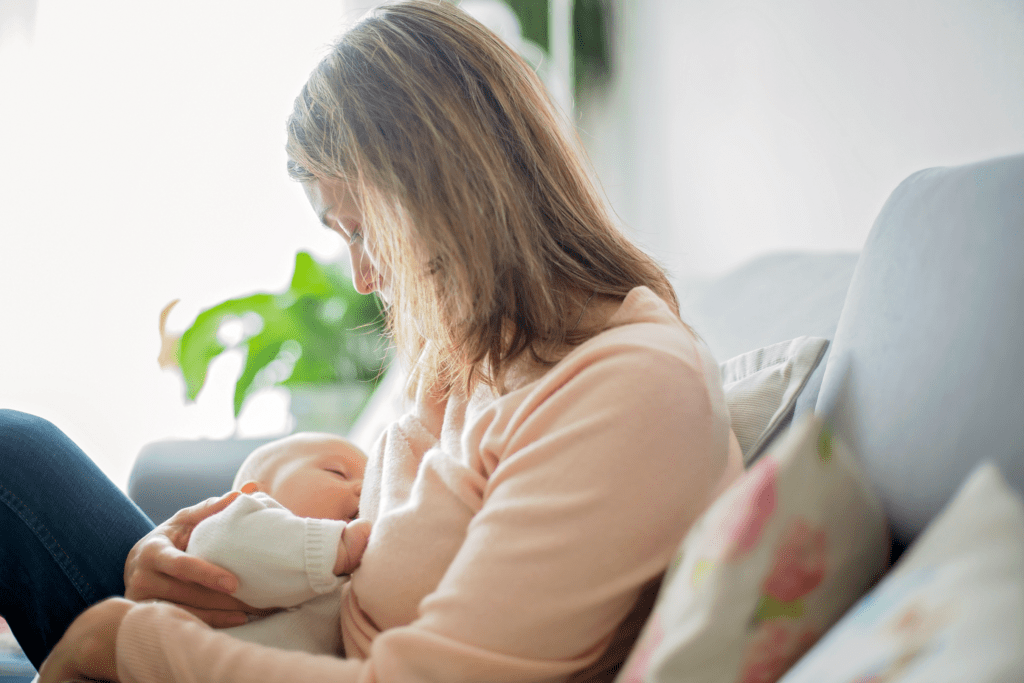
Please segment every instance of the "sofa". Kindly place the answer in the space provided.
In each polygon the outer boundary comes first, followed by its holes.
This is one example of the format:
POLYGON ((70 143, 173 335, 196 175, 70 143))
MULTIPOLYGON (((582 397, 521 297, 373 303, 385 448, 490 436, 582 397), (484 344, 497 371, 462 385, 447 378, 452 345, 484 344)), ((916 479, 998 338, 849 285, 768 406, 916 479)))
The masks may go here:
MULTIPOLYGON (((881 211, 860 253, 779 253, 763 256, 713 281, 677 281, 683 315, 720 360, 801 336, 830 340, 780 415, 775 415, 765 442, 770 446, 815 411, 828 413, 883 511, 891 541, 890 564, 895 564, 947 507, 980 462, 989 462, 1005 483, 1011 498, 1024 496, 1024 158, 1023 154, 916 172, 896 187, 881 211)), ((980 669, 961 657, 965 670, 945 667, 946 676, 918 678, 922 653, 956 649, 954 640, 916 640, 912 657, 901 655, 873 673, 854 669, 871 656, 870 648, 853 657, 831 638, 819 639, 835 652, 847 652, 848 667, 837 666, 825 680, 979 680, 1024 681, 1024 565, 1012 564, 1009 583, 1000 584, 998 602, 956 607, 976 621, 1003 608, 991 651, 974 649, 980 669)), ((227 489, 239 461, 262 440, 223 442, 163 442, 147 446, 140 454, 130 478, 129 494, 157 523, 179 508, 227 489)), ((356 440, 367 444, 379 427, 369 421, 398 407, 391 382, 384 385, 355 429, 356 440)), ((1024 535, 1015 521, 1001 526, 1012 542, 999 541, 1014 564, 1024 555, 1024 535)), ((655 671, 648 661, 621 680, 674 680, 671 666, 655 671)), ((760 678, 743 680, 773 680, 793 663, 788 660, 760 678)), ((866 614, 871 601, 865 597, 848 613, 866 614)), ((632 656, 650 661, 653 650, 632 656)), ((816 646, 804 658, 815 657, 816 646)))

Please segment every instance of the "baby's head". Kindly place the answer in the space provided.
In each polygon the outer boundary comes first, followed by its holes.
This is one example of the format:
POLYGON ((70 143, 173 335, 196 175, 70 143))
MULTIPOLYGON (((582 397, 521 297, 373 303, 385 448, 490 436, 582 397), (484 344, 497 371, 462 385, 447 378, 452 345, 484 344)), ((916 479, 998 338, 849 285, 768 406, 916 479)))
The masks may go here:
POLYGON ((250 493, 258 490, 266 494, 298 516, 324 519, 353 520, 357 515, 366 460, 366 456, 353 444, 337 436, 317 433, 301 433, 271 443, 256 449, 246 458, 235 477, 233 489, 250 493))

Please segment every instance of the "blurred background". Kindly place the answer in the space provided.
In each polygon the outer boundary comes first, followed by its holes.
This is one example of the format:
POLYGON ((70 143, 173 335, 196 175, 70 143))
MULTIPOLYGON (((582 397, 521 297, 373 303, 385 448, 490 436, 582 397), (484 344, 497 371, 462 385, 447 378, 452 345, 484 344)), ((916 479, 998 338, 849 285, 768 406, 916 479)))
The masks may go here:
MULTIPOLYGON (((232 388, 245 360, 240 350, 219 355, 196 402, 187 403, 181 374, 159 368, 158 314, 172 299, 181 299, 166 323, 180 334, 202 310, 235 296, 287 288, 299 249, 327 262, 338 255, 339 240, 319 227, 298 186, 285 176, 284 123, 295 95, 333 37, 374 3, 310 0, 295 3, 187 0, 171 4, 113 0, 0 0, 0 407, 34 412, 59 424, 123 488, 137 451, 150 440, 275 435, 291 429, 288 391, 269 388, 250 397, 237 421, 232 412, 232 388)), ((913 170, 1024 151, 1024 3, 1019 0, 574 0, 465 0, 463 6, 502 35, 540 72, 588 149, 597 176, 625 229, 666 265, 681 290, 767 252, 783 250, 857 251, 890 191, 913 170)), ((242 335, 242 321, 220 331, 225 342, 242 335)))

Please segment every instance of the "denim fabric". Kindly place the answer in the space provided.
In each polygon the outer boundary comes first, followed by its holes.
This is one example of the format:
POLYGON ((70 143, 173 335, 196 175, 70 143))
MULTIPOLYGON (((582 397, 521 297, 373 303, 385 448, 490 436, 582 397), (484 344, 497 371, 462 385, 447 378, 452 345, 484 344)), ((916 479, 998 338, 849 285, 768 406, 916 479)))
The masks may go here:
POLYGON ((124 593, 123 568, 128 551, 154 526, 147 516, 126 497, 70 439, 48 421, 12 410, 0 410, 0 614, 6 619, 28 658, 37 669, 75 617, 96 601, 124 593))

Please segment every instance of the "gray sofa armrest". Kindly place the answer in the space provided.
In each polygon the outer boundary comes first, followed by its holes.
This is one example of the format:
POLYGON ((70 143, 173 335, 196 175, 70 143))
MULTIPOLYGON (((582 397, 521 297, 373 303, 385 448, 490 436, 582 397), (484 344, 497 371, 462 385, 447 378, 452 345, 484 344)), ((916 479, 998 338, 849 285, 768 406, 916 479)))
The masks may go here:
POLYGON ((229 490, 238 468, 251 451, 273 439, 228 439, 190 441, 172 440, 150 443, 142 448, 133 466, 128 483, 128 496, 158 525, 177 511, 213 496, 218 496, 229 490))

